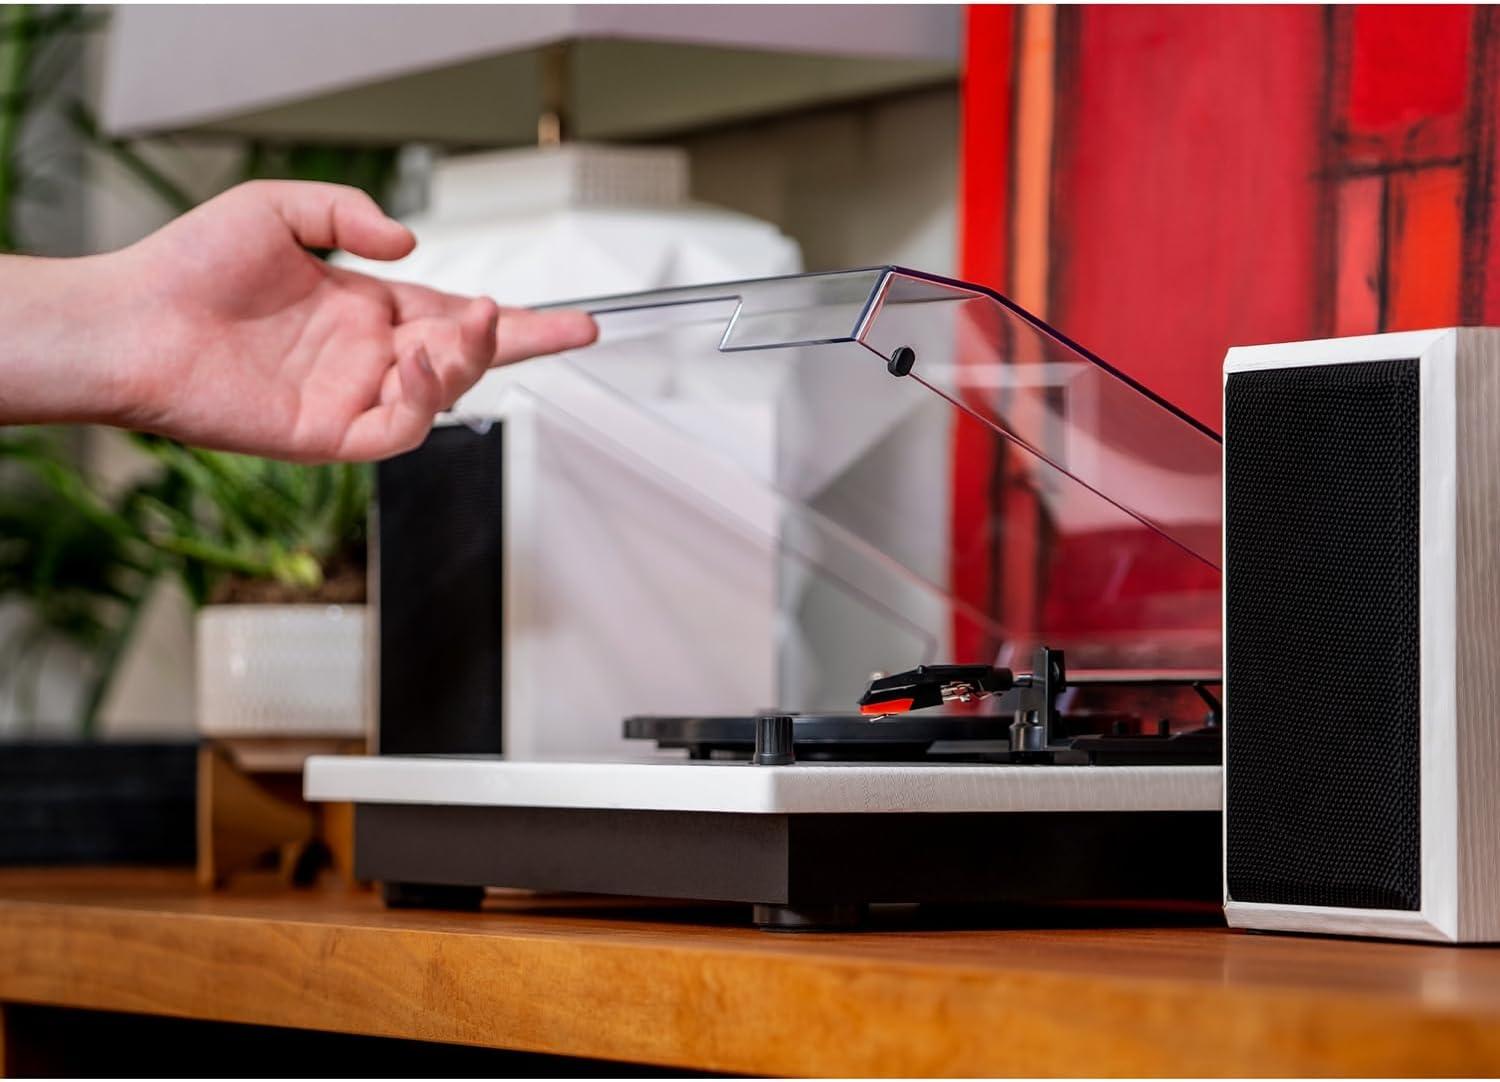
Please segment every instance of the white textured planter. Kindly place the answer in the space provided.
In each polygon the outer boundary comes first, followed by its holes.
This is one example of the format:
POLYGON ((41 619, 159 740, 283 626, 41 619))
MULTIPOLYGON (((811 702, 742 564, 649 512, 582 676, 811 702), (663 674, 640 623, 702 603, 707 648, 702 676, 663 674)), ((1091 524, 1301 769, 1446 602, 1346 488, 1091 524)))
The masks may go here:
POLYGON ((206 606, 197 616, 197 725, 203 734, 213 736, 363 736, 367 728, 366 606, 360 605, 245 605, 206 606))

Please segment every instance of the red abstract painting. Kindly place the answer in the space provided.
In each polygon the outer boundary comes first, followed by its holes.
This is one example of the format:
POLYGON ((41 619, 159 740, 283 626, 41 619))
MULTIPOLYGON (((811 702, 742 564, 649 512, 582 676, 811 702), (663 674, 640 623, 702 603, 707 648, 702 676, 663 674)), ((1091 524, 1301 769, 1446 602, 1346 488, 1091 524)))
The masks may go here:
MULTIPOLYGON (((1500 323, 1500 202, 1494 193, 1500 161, 1500 11, 1486 6, 1127 6, 1035 7, 1018 5, 969 8, 963 108, 962 273, 1011 297, 1212 429, 1220 426, 1221 363, 1230 346, 1465 323, 1500 323)), ((997 615, 1009 606, 1045 604, 1016 584, 1037 582, 1038 557, 1047 533, 1025 491, 1007 485, 1007 452, 968 445, 962 427, 954 436, 953 587, 962 599, 997 615)), ((1216 572, 1188 584, 1173 570, 1142 571, 1133 586, 1178 593, 1217 590, 1216 572)), ((957 655, 984 657, 997 647, 955 627, 957 655)), ((1060 594, 1055 570, 1042 593, 1060 594)))

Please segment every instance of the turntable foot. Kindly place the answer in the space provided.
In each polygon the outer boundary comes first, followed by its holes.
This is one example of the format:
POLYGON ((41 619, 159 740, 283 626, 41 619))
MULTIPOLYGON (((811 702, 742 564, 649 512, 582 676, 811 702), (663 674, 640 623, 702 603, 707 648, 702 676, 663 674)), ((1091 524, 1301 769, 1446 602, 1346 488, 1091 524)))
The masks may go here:
POLYGON ((787 932, 806 931, 850 930, 858 927, 863 923, 866 907, 860 904, 841 904, 798 906, 771 904, 755 904, 753 911, 753 922, 762 930, 787 932))
POLYGON ((485 894, 483 886, 458 885, 386 881, 381 884, 382 895, 385 905, 392 908, 417 908, 472 911, 480 908, 485 894))

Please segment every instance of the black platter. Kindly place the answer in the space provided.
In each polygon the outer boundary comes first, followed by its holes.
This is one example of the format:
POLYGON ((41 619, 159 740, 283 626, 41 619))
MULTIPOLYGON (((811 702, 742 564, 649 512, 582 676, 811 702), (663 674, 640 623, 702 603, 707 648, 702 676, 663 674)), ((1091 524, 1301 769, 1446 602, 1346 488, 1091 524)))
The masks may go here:
MULTIPOLYGON (((969 762, 1092 765, 1218 764, 1221 760, 1221 730, 1214 724, 1175 730, 1163 720, 1148 721, 1122 714, 1062 714, 1055 744, 1046 751, 1019 753, 1010 750, 1010 716, 956 715, 879 717, 829 714, 796 714, 792 716, 794 750, 798 761, 969 762)), ((755 744, 756 716, 636 716, 625 719, 622 730, 627 738, 653 741, 661 749, 683 749, 694 759, 749 759, 755 744)))

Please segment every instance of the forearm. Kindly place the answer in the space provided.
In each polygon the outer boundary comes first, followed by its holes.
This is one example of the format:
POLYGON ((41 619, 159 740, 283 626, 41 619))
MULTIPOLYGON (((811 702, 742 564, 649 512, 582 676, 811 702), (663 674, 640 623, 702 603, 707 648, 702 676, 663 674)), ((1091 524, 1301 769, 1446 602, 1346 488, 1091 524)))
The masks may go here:
POLYGON ((139 285, 122 265, 123 253, 74 259, 50 259, 0 255, 0 424, 84 422, 117 424, 132 410, 131 391, 144 349, 138 297, 139 285))

